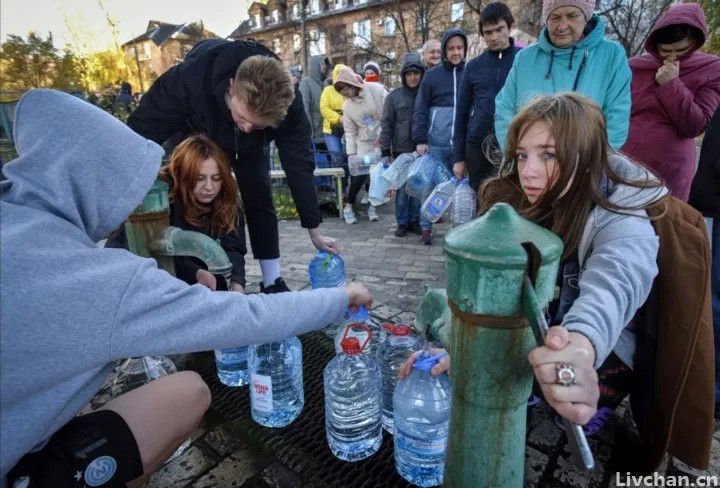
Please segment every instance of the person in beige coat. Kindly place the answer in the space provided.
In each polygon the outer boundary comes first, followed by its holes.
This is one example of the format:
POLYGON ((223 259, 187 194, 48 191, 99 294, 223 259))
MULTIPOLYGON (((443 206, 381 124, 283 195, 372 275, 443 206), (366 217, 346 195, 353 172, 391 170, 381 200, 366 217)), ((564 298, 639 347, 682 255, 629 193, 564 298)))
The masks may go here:
MULTIPOLYGON (((378 145, 383 108, 387 92, 381 84, 373 82, 366 82, 350 68, 344 67, 338 74, 334 83, 335 90, 345 98, 342 121, 346 140, 346 150, 349 157, 355 155, 362 155, 373 153, 378 145)), ((367 175, 352 177, 343 213, 344 218, 347 223, 351 224, 357 221, 352 208, 359 191, 368 179, 367 175)), ((379 220, 376 210, 372 204, 368 209, 368 216, 371 221, 379 220)))

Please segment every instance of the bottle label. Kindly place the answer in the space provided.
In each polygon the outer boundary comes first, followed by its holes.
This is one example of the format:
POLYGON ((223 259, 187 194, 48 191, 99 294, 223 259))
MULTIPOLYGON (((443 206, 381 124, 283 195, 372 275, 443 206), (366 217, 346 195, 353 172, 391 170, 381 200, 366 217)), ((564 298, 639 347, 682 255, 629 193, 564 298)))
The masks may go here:
POLYGON ((251 382, 250 389, 252 405, 252 408, 260 412, 269 413, 273 412, 272 384, 272 380, 270 376, 251 373, 251 382))
POLYGON ((398 446, 408 451, 424 456, 438 456, 445 454, 447 442, 447 437, 433 438, 421 438, 407 433, 398 429, 396 424, 394 436, 398 446))

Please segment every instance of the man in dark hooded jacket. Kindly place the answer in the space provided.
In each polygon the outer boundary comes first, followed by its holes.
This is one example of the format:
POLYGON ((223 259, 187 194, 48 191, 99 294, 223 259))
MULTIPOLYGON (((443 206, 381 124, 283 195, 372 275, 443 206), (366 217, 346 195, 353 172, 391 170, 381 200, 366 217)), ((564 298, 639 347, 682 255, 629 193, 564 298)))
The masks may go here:
POLYGON ((323 143, 323 118, 320 109, 320 100, 324 86, 324 81, 326 77, 327 66, 324 56, 320 55, 315 55, 310 58, 309 65, 309 74, 300 83, 299 90, 303 100, 303 107, 311 126, 313 141, 317 144, 323 143))
MULTIPOLYGON (((467 50, 467 38, 461 29, 453 28, 444 32, 441 44, 442 64, 427 71, 422 79, 413 114, 413 141, 416 145, 416 151, 422 155, 429 152, 451 169, 451 156, 457 96, 464 69, 467 50)), ((421 221, 422 233, 422 242, 428 246, 432 243, 430 222, 421 221)))
POLYGON ((453 139, 453 167, 456 177, 461 178, 466 171, 471 185, 476 191, 484 179, 491 175, 494 169, 492 163, 488 160, 485 149, 497 147, 497 142, 494 135, 495 98, 503 86, 514 61, 515 53, 521 49, 515 46, 510 34, 514 21, 510 8, 502 2, 491 2, 482 10, 479 22, 479 30, 487 45, 487 49, 479 56, 468 62, 464 70, 459 90, 453 139))
POLYGON ((201 132, 206 134, 225 151, 231 163, 242 197, 254 258, 259 259, 263 278, 261 289, 269 293, 289 290, 280 276, 278 222, 274 207, 269 172, 269 143, 274 139, 303 228, 308 229, 312 243, 319 249, 337 253, 337 242, 320 234, 321 219, 314 184, 315 163, 311 149, 311 130, 303 109, 301 97, 296 95, 289 73, 269 49, 252 41, 231 41, 212 39, 197 44, 183 62, 173 67, 155 81, 128 120, 128 124, 136 133, 161 144, 172 136, 201 132), (267 117, 250 107, 262 103, 263 111, 273 115, 267 117))
MULTIPOLYGON (((412 139, 412 115, 418 91, 425 69, 420 55, 416 53, 409 53, 404 56, 401 68, 402 86, 394 90, 387 96, 384 106, 381 124, 380 145, 383 158, 395 158, 401 154, 415 151, 415 145, 412 139)), ((419 221, 421 202, 414 198, 410 198, 404 190, 404 185, 396 192, 396 214, 397 228, 395 232, 395 236, 404 238, 409 230, 417 234, 421 233, 419 221)))

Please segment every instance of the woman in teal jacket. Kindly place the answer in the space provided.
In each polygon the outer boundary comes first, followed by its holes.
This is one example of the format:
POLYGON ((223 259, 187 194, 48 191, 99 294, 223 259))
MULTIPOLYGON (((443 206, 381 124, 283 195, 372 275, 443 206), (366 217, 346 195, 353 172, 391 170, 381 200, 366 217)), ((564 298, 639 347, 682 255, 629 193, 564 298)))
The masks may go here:
POLYGON ((601 106, 607 120, 608 139, 611 147, 617 150, 624 144, 628 133, 631 104, 630 88, 631 74, 625 53, 621 45, 604 38, 604 21, 593 13, 594 1, 562 0, 544 0, 543 5, 543 19, 545 24, 537 43, 518 52, 504 87, 496 97, 495 130, 500 148, 504 150, 509 123, 529 100, 543 94, 574 91, 584 94, 601 106))

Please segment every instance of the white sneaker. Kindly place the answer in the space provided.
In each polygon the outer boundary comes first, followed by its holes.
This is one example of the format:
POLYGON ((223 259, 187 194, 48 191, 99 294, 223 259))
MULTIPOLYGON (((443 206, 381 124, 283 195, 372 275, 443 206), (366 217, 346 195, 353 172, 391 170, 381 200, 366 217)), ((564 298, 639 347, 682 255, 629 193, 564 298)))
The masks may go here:
POLYGON ((351 207, 345 207, 343 211, 343 215, 344 219, 347 224, 353 224, 357 222, 357 220, 353 211, 351 207))
POLYGON ((379 221, 379 217, 374 206, 373 207, 372 205, 368 207, 368 217, 370 221, 379 221))
POLYGON ((366 192, 365 194, 362 198, 360 202, 360 204, 364 204, 363 205, 371 203, 369 202, 369 198, 366 192))

